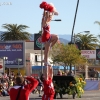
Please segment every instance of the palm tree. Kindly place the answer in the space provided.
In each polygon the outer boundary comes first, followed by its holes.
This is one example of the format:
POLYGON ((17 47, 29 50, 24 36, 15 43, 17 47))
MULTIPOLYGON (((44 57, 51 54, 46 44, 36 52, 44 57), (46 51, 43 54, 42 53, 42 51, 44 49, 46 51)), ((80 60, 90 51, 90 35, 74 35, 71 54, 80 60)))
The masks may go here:
POLYGON ((96 49, 97 44, 98 40, 97 37, 94 37, 93 34, 88 33, 84 34, 79 33, 75 35, 75 42, 76 44, 79 43, 81 51, 82 50, 92 50, 96 49))
POLYGON ((99 21, 95 21, 94 24, 96 24, 100 25, 100 22, 99 21))
MULTIPOLYGON (((99 21, 95 21, 94 24, 98 24, 100 27, 100 22, 99 21)), ((100 33, 97 37, 100 39, 100 33)))
POLYGON ((31 33, 26 32, 25 29, 30 27, 27 26, 25 25, 9 24, 3 24, 3 26, 2 27, 7 30, 7 31, 1 34, 1 36, 0 36, 2 41, 13 40, 29 40, 31 35, 29 34, 31 33))

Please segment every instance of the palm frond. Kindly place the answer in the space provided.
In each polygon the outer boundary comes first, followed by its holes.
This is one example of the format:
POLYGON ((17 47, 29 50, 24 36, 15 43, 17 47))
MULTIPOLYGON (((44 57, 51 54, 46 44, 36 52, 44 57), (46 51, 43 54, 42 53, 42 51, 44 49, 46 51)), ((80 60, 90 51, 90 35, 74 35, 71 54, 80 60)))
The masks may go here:
POLYGON ((30 38, 30 33, 24 30, 27 28, 30 28, 28 26, 24 25, 10 24, 3 24, 3 26, 2 27, 7 30, 5 33, 1 34, 1 40, 5 41, 8 40, 29 40, 30 38))

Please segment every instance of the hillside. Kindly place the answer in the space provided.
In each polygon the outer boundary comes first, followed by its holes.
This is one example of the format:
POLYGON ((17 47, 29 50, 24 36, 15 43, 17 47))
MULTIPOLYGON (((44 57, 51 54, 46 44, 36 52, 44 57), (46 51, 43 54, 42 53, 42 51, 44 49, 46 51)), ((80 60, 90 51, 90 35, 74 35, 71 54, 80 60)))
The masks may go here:
MULTIPOLYGON (((69 35, 58 35, 59 37, 60 42, 66 44, 70 41, 71 36, 69 35)), ((32 33, 31 38, 30 40, 34 40, 34 33, 33 35, 32 33)))
MULTIPOLYGON (((59 37, 60 42, 66 44, 70 41, 71 35, 58 35, 59 37)), ((34 34, 31 34, 31 36, 30 40, 33 41, 34 41, 34 34)), ((0 34, 4 32, 2 31, 0 31, 0 34)))

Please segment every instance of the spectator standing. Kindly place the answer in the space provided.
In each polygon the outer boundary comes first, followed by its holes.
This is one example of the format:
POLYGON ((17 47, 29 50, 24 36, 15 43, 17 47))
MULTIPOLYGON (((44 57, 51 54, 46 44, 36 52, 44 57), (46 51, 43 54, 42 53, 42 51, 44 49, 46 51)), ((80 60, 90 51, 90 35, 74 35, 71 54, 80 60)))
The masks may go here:
POLYGON ((43 89, 43 84, 40 78, 38 76, 38 79, 37 79, 39 83, 37 88, 39 93, 39 97, 41 97, 42 87, 43 89))
POLYGON ((59 69, 57 75, 63 76, 62 75, 62 73, 59 69))
POLYGON ((2 84, 3 85, 2 94, 4 96, 8 96, 9 95, 8 92, 8 81, 5 79, 2 84))
POLYGON ((12 87, 14 84, 13 80, 11 78, 9 81, 9 87, 12 87))
POLYGON ((74 72, 72 70, 68 72, 67 75, 68 76, 74 76, 74 72))

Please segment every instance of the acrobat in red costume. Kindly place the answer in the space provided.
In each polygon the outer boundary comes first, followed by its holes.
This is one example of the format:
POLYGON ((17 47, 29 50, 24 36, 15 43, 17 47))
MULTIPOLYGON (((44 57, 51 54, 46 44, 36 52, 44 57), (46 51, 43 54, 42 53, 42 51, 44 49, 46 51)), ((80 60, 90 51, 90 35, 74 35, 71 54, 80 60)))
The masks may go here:
POLYGON ((43 87, 43 89, 44 93, 42 97, 42 100, 53 100, 54 98, 55 92, 52 80, 53 74, 53 69, 51 65, 48 65, 48 68, 47 66, 44 72, 44 75, 42 75, 41 79, 43 82, 44 89, 43 87))
POLYGON ((49 5, 47 2, 43 2, 40 4, 40 8, 43 9, 44 9, 42 20, 41 24, 42 34, 42 41, 45 45, 44 56, 44 65, 47 66, 48 64, 48 57, 49 49, 54 46, 54 45, 58 40, 58 36, 54 34, 50 34, 50 23, 52 19, 53 15, 58 15, 58 13, 55 8, 53 4, 50 3, 49 5))

